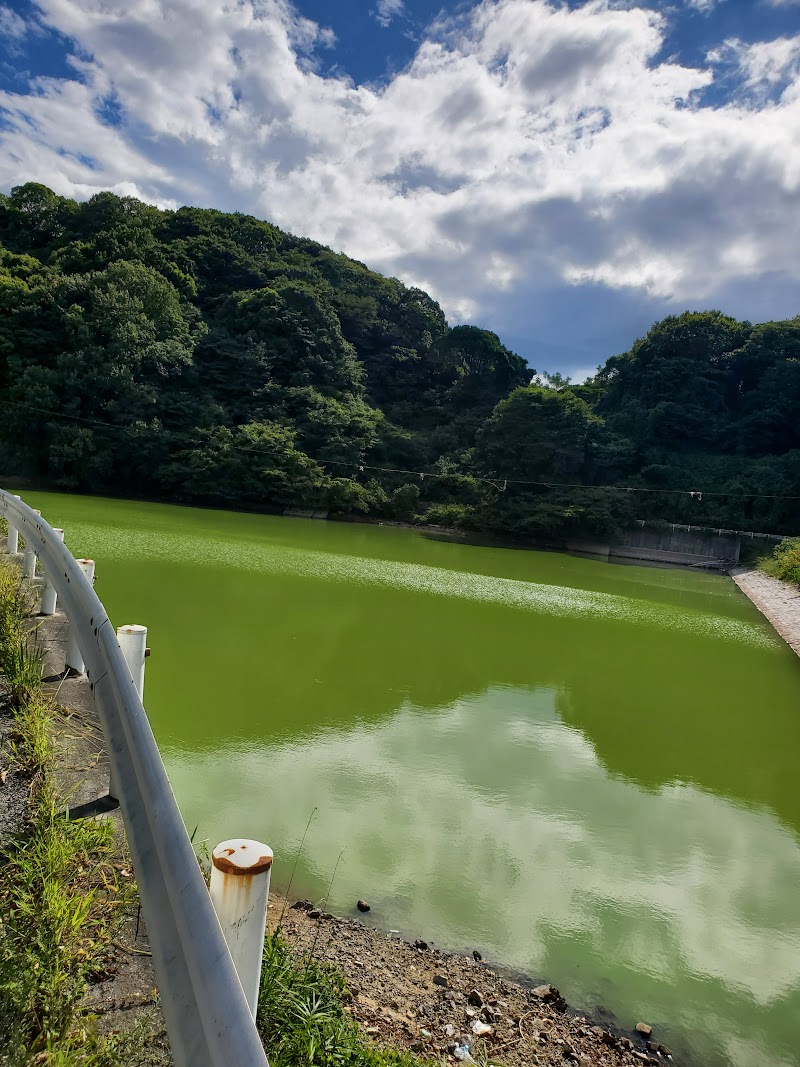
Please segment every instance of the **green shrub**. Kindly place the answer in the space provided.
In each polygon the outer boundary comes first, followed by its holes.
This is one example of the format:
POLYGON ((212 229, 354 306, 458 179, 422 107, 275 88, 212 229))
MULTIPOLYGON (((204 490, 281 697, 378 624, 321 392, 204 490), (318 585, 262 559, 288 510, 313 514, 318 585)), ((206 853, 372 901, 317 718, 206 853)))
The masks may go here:
POLYGON ((781 542, 775 549, 773 555, 774 564, 773 573, 781 579, 800 586, 800 538, 788 538, 781 542))
POLYGON ((424 516, 424 522, 431 524, 452 527, 464 525, 471 509, 463 505, 455 504, 441 504, 430 507, 424 516))
POLYGON ((414 484, 404 484, 393 491, 389 504, 390 513, 392 517, 400 521, 411 522, 415 521, 420 498, 420 487, 414 484))

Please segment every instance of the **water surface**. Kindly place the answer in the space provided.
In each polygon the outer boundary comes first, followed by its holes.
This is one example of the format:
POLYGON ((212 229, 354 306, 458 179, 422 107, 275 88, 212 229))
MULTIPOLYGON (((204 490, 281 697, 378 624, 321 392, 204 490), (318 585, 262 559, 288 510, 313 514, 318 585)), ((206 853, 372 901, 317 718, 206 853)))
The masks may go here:
POLYGON ((713 1067, 795 1064, 800 1030, 800 853, 800 664, 728 578, 701 573, 614 565, 559 554, 440 542, 418 531, 229 513, 53 494, 25 493, 51 523, 65 527, 72 551, 97 559, 98 591, 115 623, 140 622, 151 628, 145 703, 187 826, 212 845, 229 835, 261 837, 276 850, 275 882, 284 889, 311 816, 291 891, 321 900, 330 887, 330 910, 348 914, 359 896, 370 900, 372 922, 455 949, 470 949, 558 986, 574 1007, 611 1012, 622 1027, 644 1020, 687 1062, 713 1067))

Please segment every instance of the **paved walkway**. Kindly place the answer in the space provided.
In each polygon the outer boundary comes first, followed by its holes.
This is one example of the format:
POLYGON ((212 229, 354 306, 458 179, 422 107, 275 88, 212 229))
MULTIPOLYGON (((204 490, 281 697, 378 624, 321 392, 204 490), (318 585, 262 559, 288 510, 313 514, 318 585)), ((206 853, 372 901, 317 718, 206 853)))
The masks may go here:
POLYGON ((796 654, 800 655, 800 590, 794 586, 754 569, 746 568, 735 568, 731 573, 733 580, 768 620, 789 645, 796 654))

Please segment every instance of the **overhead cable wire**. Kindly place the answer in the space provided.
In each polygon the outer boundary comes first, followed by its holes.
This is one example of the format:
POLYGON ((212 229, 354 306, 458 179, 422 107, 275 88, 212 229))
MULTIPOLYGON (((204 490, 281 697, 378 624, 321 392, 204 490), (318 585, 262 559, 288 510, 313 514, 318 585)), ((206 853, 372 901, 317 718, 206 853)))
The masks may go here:
MULTIPOLYGON (((674 489, 558 482, 515 478, 502 475, 483 476, 461 471, 421 471, 372 465, 355 460, 321 460, 314 460, 321 466, 338 466, 361 471, 372 471, 404 475, 421 479, 467 478, 502 490, 507 485, 531 486, 552 489, 569 489, 607 492, 686 495, 699 500, 705 497, 739 499, 800 500, 800 495, 710 491, 694 489, 674 489), (498 486, 497 482, 503 482, 504 486, 498 486)), ((135 425, 123 426, 56 411, 25 402, 16 402, 0 399, 0 404, 10 407, 22 408, 57 418, 62 418, 96 428, 125 433, 147 433, 148 427, 135 425)), ((274 454, 267 449, 238 445, 236 451, 265 456, 274 454)), ((176 433, 163 428, 160 433, 176 440, 189 439, 187 432, 176 433)))

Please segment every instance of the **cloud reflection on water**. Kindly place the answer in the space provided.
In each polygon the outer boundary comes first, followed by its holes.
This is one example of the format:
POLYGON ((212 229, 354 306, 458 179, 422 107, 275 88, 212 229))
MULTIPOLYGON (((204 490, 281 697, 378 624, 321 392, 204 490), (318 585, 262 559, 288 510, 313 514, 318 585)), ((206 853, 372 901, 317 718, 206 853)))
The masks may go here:
POLYGON ((348 909, 357 896, 369 895, 377 922, 454 947, 476 946, 506 964, 565 983, 566 995, 589 1006, 607 991, 614 1002, 695 1035, 716 1029, 713 1046, 726 1045, 726 1062, 742 1067, 775 1060, 775 1026, 785 1025, 771 1012, 782 998, 800 1001, 800 842, 772 815, 677 782, 648 793, 629 780, 609 774, 580 730, 564 725, 558 717, 559 690, 496 687, 433 712, 406 706, 380 724, 320 732, 297 743, 231 746, 211 754, 172 748, 165 752, 169 772, 187 818, 213 839, 242 834, 264 837, 277 849, 276 877, 285 882, 308 815, 317 808, 302 864, 303 889, 322 894, 342 848, 346 849, 332 895, 334 909, 348 909), (768 1045, 758 1038, 772 1028, 768 1045), (686 997, 694 985, 703 995, 686 997), (758 1046, 762 1059, 748 1056, 758 1046))

